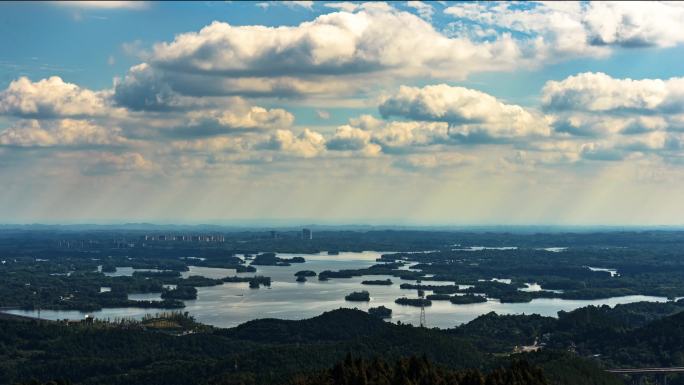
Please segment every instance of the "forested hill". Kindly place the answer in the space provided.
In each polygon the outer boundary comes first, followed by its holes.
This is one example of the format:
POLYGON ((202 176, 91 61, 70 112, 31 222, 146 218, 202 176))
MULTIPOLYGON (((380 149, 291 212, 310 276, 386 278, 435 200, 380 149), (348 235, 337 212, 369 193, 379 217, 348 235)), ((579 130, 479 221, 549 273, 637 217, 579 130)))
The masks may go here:
POLYGON ((635 364, 642 366, 675 366, 679 367, 684 366, 684 311, 680 313, 660 319, 640 328, 623 334, 613 334, 611 340, 607 341, 601 351, 605 354, 613 356, 616 361, 620 357, 634 357, 635 364))
POLYGON ((491 354, 474 347, 469 338, 437 329, 426 329, 384 322, 357 310, 339 309, 308 320, 290 321, 269 319, 252 321, 232 329, 217 329, 196 324, 181 317, 167 321, 181 328, 172 332, 156 328, 163 322, 153 318, 142 324, 118 324, 102 323, 70 325, 52 322, 0 320, 0 384, 23 383, 35 379, 42 382, 61 379, 76 384, 179 384, 284 384, 299 375, 320 373, 340 362, 351 352, 355 358, 371 361, 376 357, 390 363, 412 356, 422 357, 436 367, 458 372, 467 369, 477 369, 483 376, 501 367, 509 367, 513 358, 532 361, 546 373, 551 384, 558 385, 584 384, 607 385, 620 383, 614 376, 605 373, 595 364, 579 357, 558 351, 549 351, 533 355, 491 354))
POLYGON ((310 319, 293 321, 274 319, 262 319, 250 321, 233 328, 217 331, 218 334, 237 339, 241 339, 258 342, 284 343, 335 341, 349 340, 390 333, 402 328, 396 325, 388 323, 374 317, 369 317, 367 313, 350 309, 341 309, 325 313, 310 319))
POLYGON ((611 308, 607 306, 589 306, 569 312, 559 312, 559 318, 543 317, 536 315, 499 315, 492 313, 481 316, 467 324, 445 332, 469 341, 482 352, 496 353, 511 350, 517 345, 530 345, 537 341, 547 349, 559 351, 571 349, 579 356, 592 358, 606 367, 659 367, 684 366, 684 306, 679 302, 657 303, 642 302, 621 305, 611 308))
POLYGON ((421 385, 425 384, 436 385, 550 385, 541 368, 532 366, 526 361, 520 361, 514 360, 510 367, 496 369, 489 373, 485 374, 478 370, 471 369, 463 370, 450 370, 433 365, 426 357, 419 358, 414 356, 399 360, 392 364, 379 359, 370 360, 354 359, 349 354, 345 360, 337 364, 331 369, 312 374, 297 376, 292 380, 291 385, 421 385))

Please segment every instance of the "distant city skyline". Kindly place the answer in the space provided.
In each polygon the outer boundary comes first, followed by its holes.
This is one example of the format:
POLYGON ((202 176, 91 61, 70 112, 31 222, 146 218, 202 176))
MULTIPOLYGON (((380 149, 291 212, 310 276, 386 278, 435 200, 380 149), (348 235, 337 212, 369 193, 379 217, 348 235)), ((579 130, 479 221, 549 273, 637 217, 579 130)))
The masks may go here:
POLYGON ((65 2, 0 3, 0 202, 0 223, 121 223, 132 222, 274 226, 342 225, 363 224, 390 226, 538 225, 629 226, 684 225, 684 5, 670 2, 559 2, 555 3, 371 2, 65 2))

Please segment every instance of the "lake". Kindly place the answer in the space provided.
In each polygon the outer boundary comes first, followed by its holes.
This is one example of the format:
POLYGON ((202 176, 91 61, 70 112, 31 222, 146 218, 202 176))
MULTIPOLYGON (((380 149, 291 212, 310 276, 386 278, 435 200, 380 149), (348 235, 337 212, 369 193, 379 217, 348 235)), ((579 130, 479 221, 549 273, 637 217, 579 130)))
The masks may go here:
MULTIPOLYGON (((301 270, 312 270, 318 273, 324 270, 356 269, 368 267, 377 263, 376 259, 386 252, 342 252, 338 255, 316 254, 277 254, 285 258, 300 256, 306 259, 305 263, 283 267, 273 266, 256 266, 258 275, 268 276, 272 278, 271 288, 250 289, 247 283, 226 283, 219 286, 198 288, 198 300, 185 301, 186 307, 180 311, 189 311, 199 322, 221 327, 230 327, 258 318, 302 319, 316 316, 326 311, 344 307, 366 310, 370 307, 385 306, 393 310, 392 322, 419 324, 420 308, 398 305, 393 302, 400 297, 417 297, 417 290, 406 290, 398 288, 401 283, 415 283, 415 281, 380 275, 318 281, 317 277, 312 277, 305 283, 296 283, 294 274, 301 270), (344 300, 345 295, 358 290, 367 290, 372 298, 370 302, 348 302, 344 300), (387 279, 394 281, 392 286, 373 286, 360 284, 364 280, 387 279)), ((503 303, 491 299, 484 303, 455 305, 447 301, 432 301, 432 307, 426 307, 426 319, 429 327, 449 328, 472 320, 480 315, 493 311, 500 314, 539 314, 545 316, 556 316, 559 310, 567 311, 590 305, 613 305, 643 301, 666 302, 667 298, 637 295, 596 300, 536 299, 528 303, 503 303)), ((74 311, 60 311, 42 310, 40 316, 46 319, 82 319, 87 313, 101 319, 129 317, 139 318, 146 314, 165 310, 130 308, 110 308, 88 313, 74 311)), ((222 278, 228 276, 252 276, 256 273, 237 273, 232 269, 210 268, 192 266, 183 276, 199 275, 211 278, 222 278)), ((159 300, 159 293, 130 294, 131 299, 159 300)), ((37 316, 37 311, 12 310, 7 312, 20 315, 37 316)), ((130 268, 119 268, 114 275, 131 275, 134 270, 130 268)), ((446 285, 458 282, 423 280, 424 284, 446 285)), ((535 284, 530 284, 530 290, 536 290, 535 284)))

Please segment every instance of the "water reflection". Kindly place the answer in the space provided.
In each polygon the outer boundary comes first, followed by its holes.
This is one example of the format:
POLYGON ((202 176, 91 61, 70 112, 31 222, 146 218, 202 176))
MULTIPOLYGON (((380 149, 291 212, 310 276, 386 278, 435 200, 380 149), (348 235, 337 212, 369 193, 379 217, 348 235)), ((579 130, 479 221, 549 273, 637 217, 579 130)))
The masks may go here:
POLYGON ((609 273, 611 277, 619 276, 619 275, 616 269, 604 268, 600 268, 596 267, 586 266, 589 270, 596 272, 607 272, 609 273))
POLYGON ((556 293, 560 294, 564 292, 563 290, 558 290, 546 289, 542 288, 542 286, 537 283, 525 283, 526 287, 525 288, 521 288, 518 290, 525 292, 535 292, 544 291, 556 293))
MULTIPOLYGON (((160 272, 163 270, 155 269, 137 269, 130 267, 117 267, 115 272, 105 272, 104 275, 111 277, 128 276, 132 276, 134 272, 160 272)), ((98 266, 98 271, 101 271, 101 266, 98 266)))
POLYGON ((160 301, 162 300, 160 291, 156 293, 146 293, 132 294, 128 294, 128 299, 130 300, 141 301, 160 301))

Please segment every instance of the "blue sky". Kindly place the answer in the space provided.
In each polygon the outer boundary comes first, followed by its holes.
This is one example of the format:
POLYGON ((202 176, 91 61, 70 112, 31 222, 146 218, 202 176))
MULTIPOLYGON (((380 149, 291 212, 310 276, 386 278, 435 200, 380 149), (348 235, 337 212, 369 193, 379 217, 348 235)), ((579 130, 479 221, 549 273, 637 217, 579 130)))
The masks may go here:
POLYGON ((231 223, 243 220, 314 221, 329 223, 479 224, 682 224, 682 167, 684 163, 684 47, 684 6, 670 3, 622 3, 322 2, 44 2, 0 4, 0 179, 0 216, 8 222, 113 222, 130 221, 231 223))

